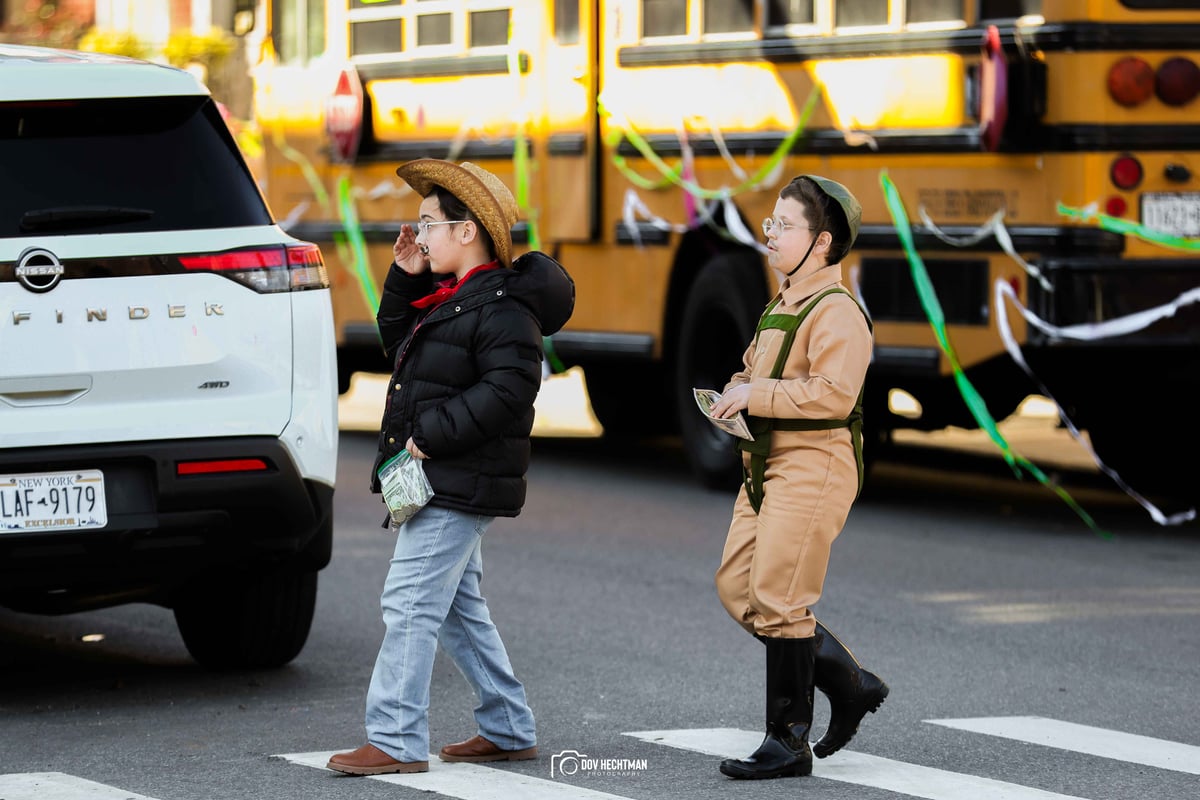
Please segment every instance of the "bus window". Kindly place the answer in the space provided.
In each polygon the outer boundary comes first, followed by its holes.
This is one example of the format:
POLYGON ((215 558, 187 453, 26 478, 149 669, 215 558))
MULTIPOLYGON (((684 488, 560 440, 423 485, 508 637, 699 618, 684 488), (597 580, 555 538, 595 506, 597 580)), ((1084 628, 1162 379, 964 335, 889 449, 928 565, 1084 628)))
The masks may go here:
POLYGON ((452 41, 452 21, 450 13, 435 13, 417 15, 417 47, 426 47, 444 45, 450 45, 452 41))
POLYGON ((769 29, 775 29, 793 26, 809 26, 815 23, 814 6, 813 0, 768 0, 766 11, 765 27, 769 29))
POLYGON ((443 3, 412 4, 398 0, 349 0, 350 47, 352 56, 373 56, 403 53, 416 56, 459 55, 471 50, 507 46, 512 3, 475 3, 468 9, 443 3))
POLYGON ((578 44, 580 40, 580 29, 579 0, 555 0, 554 7, 554 41, 560 45, 569 45, 578 44))
MULTIPOLYGON (((641 38, 646 39, 664 37, 688 37, 693 40, 701 38, 725 38, 730 34, 736 34, 736 38, 755 35, 755 0, 690 0, 645 0, 641 0, 641 38)), ((813 0, 807 0, 810 8, 813 0)))
POLYGON ((850 27, 880 27, 889 25, 888 0, 844 0, 836 4, 834 11, 835 26, 839 28, 850 27))
POLYGON ((642 29, 641 34, 642 38, 674 36, 683 36, 687 34, 687 0, 641 0, 642 11, 641 16, 642 29))
POLYGON ((906 17, 905 21, 906 25, 964 20, 964 10, 962 0, 909 0, 905 7, 906 17))
POLYGON ((504 8, 495 10, 471 11, 469 18, 469 36, 468 47, 473 48, 507 45, 508 37, 510 9, 504 8))
POLYGON ((720 3, 708 2, 703 4, 702 29, 703 34, 718 34, 727 33, 750 32, 754 31, 754 4, 752 0, 737 0, 733 2, 724 2, 720 3))
POLYGON ((1025 16, 1041 14, 1042 6, 1042 0, 981 0, 979 8, 980 19, 984 21, 1014 19, 1018 19, 1025 16))
POLYGON ((325 31, 325 0, 278 0, 272 4, 272 43, 279 63, 303 64, 324 53, 326 40, 325 31))
POLYGON ((1144 10, 1163 9, 1195 9, 1199 6, 1197 0, 1120 0, 1122 5, 1132 9, 1144 10))
POLYGON ((352 23, 350 27, 351 36, 350 52, 353 56, 398 52, 403 50, 403 19, 384 19, 352 23))

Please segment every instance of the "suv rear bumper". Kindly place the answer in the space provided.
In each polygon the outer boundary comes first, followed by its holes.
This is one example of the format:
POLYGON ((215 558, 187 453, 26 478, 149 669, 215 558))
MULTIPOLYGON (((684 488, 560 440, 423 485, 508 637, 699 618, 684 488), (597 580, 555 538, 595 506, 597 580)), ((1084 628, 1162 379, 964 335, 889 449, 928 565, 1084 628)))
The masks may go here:
POLYGON ((314 571, 327 565, 331 554, 333 486, 302 479, 283 444, 275 437, 238 437, 0 450, 0 474, 99 468, 104 473, 108 515, 108 526, 96 530, 0 533, 0 605, 43 613, 69 612, 141 600, 169 605, 171 590, 204 573, 270 569, 285 566, 314 571), (180 461, 259 459, 268 466, 264 471, 177 475, 180 461))

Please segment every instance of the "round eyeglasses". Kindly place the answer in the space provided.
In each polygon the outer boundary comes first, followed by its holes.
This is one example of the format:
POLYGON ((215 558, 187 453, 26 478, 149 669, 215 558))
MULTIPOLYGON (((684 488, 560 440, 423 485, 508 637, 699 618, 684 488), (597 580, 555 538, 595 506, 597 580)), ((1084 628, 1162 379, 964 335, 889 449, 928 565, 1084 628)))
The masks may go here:
POLYGON ((764 236, 768 236, 775 230, 779 235, 789 230, 795 228, 809 230, 813 229, 809 226, 801 226, 783 222, 770 217, 763 219, 761 225, 764 236))
POLYGON ((417 229, 420 234, 428 235, 430 226, 449 224, 454 224, 467 221, 468 220, 454 220, 426 221, 422 220, 417 222, 417 229))

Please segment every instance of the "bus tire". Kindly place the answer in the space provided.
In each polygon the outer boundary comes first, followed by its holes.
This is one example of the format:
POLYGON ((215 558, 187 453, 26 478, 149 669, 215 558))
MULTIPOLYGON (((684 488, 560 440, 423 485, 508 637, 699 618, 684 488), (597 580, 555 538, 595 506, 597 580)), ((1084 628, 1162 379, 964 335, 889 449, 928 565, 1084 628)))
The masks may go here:
POLYGON ((741 369, 743 355, 752 340, 757 322, 764 308, 766 289, 760 261, 745 253, 724 253, 715 257, 702 268, 689 292, 684 306, 675 369, 675 394, 683 448, 692 472, 705 487, 730 490, 741 484, 741 456, 732 437, 708 422, 696 406, 692 388, 712 388, 720 392, 734 373, 741 369))

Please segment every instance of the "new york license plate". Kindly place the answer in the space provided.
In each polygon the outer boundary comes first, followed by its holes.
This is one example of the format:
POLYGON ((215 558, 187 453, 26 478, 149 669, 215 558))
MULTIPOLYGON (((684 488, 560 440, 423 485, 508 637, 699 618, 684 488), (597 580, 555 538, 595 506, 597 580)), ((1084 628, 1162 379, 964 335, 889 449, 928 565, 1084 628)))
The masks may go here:
POLYGON ((1152 229, 1183 237, 1191 237, 1200 236, 1200 193, 1184 193, 1144 193, 1141 199, 1141 210, 1142 224, 1152 229))
POLYGON ((101 528, 108 524, 103 473, 99 470, 79 470, 81 471, 0 475, 0 534, 6 533, 101 528))

